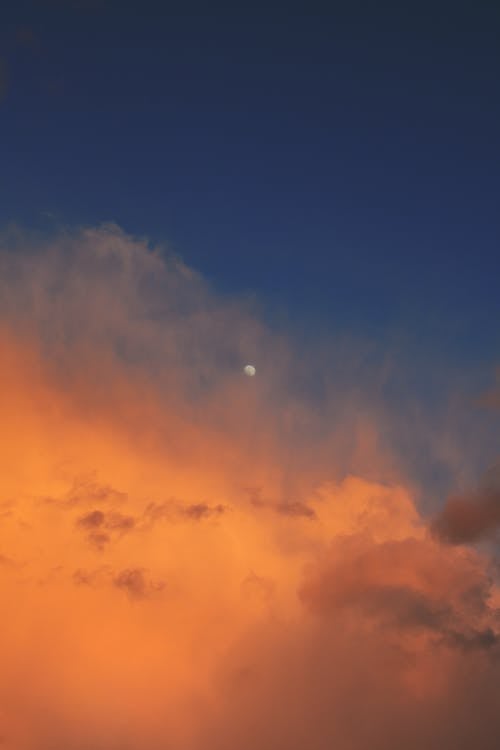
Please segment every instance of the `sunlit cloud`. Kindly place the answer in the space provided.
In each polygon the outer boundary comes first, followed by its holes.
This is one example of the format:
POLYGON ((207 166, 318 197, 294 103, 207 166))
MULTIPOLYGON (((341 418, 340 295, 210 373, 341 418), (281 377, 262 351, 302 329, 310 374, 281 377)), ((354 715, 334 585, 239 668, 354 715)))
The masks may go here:
MULTIPOLYGON (((157 249, 111 226, 62 232, 47 240, 16 229, 4 237, 0 258, 0 394, 2 470, 0 474, 0 597, 4 616, 0 625, 0 736, 8 750, 159 750, 169 746, 182 750, 370 748, 489 748, 500 730, 495 691, 500 677, 499 588, 491 558, 470 545, 497 524, 494 498, 483 494, 449 501, 431 529, 417 504, 416 483, 383 436, 393 422, 357 394, 367 381, 328 383, 321 405, 304 394, 303 365, 291 339, 270 330, 249 303, 216 294, 202 277, 164 249, 157 249), (245 377, 244 366, 254 361, 256 377, 245 377)), ((443 451, 455 465, 457 444, 443 439, 443 451)))

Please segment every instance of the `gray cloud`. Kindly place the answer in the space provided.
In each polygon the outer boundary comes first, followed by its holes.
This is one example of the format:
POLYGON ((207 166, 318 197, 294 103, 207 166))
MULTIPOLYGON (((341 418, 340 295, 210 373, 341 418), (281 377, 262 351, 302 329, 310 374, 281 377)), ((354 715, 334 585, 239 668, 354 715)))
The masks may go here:
POLYGON ((444 508, 433 520, 431 528, 436 537, 445 542, 452 544, 458 544, 471 543, 494 537, 500 531, 500 490, 491 488, 477 491, 462 495, 449 497, 444 508))
POLYGON ((251 488, 246 488, 245 491, 252 506, 257 509, 262 509, 269 510, 278 514, 292 518, 307 518, 312 520, 316 519, 316 512, 304 502, 293 500, 275 501, 263 498, 261 488, 251 488))
POLYGON ((204 503, 199 503, 185 504, 173 499, 158 503, 152 502, 147 505, 143 515, 143 522, 146 526, 159 521, 168 521, 172 522, 185 521, 200 521, 219 517, 227 512, 227 507, 221 504, 211 505, 204 503))
POLYGON ((103 551, 107 545, 111 542, 111 538, 109 534, 100 531, 96 531, 88 534, 87 538, 89 543, 99 551, 103 551))
POLYGON ((77 528, 87 533, 87 538, 91 545, 101 551, 114 539, 120 538, 124 534, 131 532, 136 527, 136 519, 132 516, 113 511, 109 512, 104 512, 100 510, 94 510, 79 517, 76 521, 77 528))
POLYGON ((94 529, 103 525, 105 520, 105 514, 101 511, 95 510, 77 519, 76 525, 84 529, 94 529))
POLYGON ((151 581, 148 575, 148 571, 143 568, 129 568, 121 571, 114 576, 113 581, 114 586, 125 591, 132 599, 144 599, 163 590, 165 585, 163 581, 151 581))

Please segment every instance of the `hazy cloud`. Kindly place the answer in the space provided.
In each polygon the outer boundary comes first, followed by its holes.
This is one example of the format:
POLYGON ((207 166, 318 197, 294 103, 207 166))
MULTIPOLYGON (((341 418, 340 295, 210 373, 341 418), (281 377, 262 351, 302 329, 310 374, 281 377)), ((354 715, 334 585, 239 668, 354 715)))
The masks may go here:
POLYGON ((108 504, 123 504, 127 499, 127 494, 119 491, 110 486, 102 484, 96 481, 91 477, 74 477, 71 481, 71 487, 62 496, 56 497, 46 496, 41 499, 48 504, 55 504, 64 508, 71 508, 79 505, 108 504))
POLYGON ((101 531, 95 531, 88 534, 87 538, 89 543, 98 550, 100 551, 104 550, 106 546, 111 542, 111 538, 109 534, 101 531))

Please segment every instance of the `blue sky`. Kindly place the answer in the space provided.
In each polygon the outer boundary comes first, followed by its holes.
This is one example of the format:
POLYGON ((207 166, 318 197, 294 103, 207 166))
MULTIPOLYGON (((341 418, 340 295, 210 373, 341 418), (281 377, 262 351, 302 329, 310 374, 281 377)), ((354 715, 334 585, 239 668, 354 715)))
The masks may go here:
POLYGON ((500 222, 497 202, 500 191, 499 11, 490 3, 380 8, 370 2, 324 7, 302 3, 256 5, 243 3, 227 8, 193 4, 125 4, 98 2, 11 3, 2 13, 0 54, 5 81, 0 109, 2 139, 0 220, 51 231, 56 225, 116 222, 127 231, 167 243, 223 292, 256 294, 271 317, 308 330, 341 330, 383 342, 395 335, 423 359, 428 355, 463 369, 479 366, 488 374, 498 360, 500 305, 498 290, 500 222))

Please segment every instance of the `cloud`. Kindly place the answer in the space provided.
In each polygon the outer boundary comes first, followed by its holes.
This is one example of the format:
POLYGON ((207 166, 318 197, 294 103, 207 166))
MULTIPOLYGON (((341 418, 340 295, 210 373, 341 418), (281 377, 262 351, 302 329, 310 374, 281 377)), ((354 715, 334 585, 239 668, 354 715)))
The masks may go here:
POLYGON ((151 582, 147 577, 147 571, 139 568, 122 570, 114 577, 113 582, 116 587, 125 591, 133 599, 144 599, 156 592, 161 591, 164 587, 164 582, 151 582))
POLYGON ((42 501, 48 503, 56 504, 63 508, 71 508, 78 505, 92 505, 97 503, 112 504, 119 504, 124 503, 127 499, 126 493, 121 492, 109 486, 96 482, 92 472, 88 476, 76 477, 72 478, 70 487, 61 497, 43 497, 42 501))
POLYGON ((143 598, 146 594, 146 590, 147 586, 145 581, 143 569, 129 569, 121 572, 114 578, 114 584, 119 588, 125 589, 129 595, 135 598, 143 598))
POLYGON ((85 532, 89 543, 98 550, 101 551, 110 543, 119 539, 125 534, 130 532, 136 527, 136 519, 132 516, 114 512, 105 513, 99 510, 94 510, 77 518, 76 523, 77 528, 85 532))
POLYGON ((16 563, 11 558, 4 555, 0 554, 0 566, 4 566, 9 567, 15 566, 16 563))
POLYGON ((134 517, 115 512, 111 512, 106 515, 104 521, 105 528, 118 532, 126 532, 132 530, 136 524, 136 520, 134 517))
POLYGON ((99 551, 102 551, 111 541, 110 535, 104 532, 100 531, 96 531, 88 534, 87 538, 89 543, 99 551))
POLYGON ((94 529, 101 527, 114 531, 128 531, 134 528, 135 524, 135 519, 131 516, 124 515, 116 512, 105 513, 99 510, 94 510, 77 519, 77 525, 85 530, 94 529))
POLYGON ((247 492, 250 500, 251 505, 255 508, 267 509, 284 516, 300 518, 301 517, 308 518, 312 520, 316 518, 315 511, 304 502, 291 500, 288 499, 277 503, 270 500, 264 499, 261 495, 261 488, 247 488, 247 492))
POLYGON ((149 503, 144 511, 142 522, 147 526, 158 521, 168 521, 172 522, 185 521, 199 521, 216 518, 227 512, 227 507, 219 503, 212 506, 206 503, 193 503, 185 504, 174 499, 158 503, 154 502, 149 503))
POLYGON ((465 650, 486 649, 497 647, 500 641, 499 634, 489 627, 483 630, 477 631, 472 630, 470 633, 463 633, 451 631, 446 636, 449 642, 465 650))
POLYGON ((494 538, 500 529, 500 466, 496 463, 486 475, 481 486, 475 490, 464 494, 451 496, 441 511, 433 520, 432 529, 436 537, 447 543, 455 544, 472 543, 494 538))
MULTIPOLYGON (((409 748, 494 750, 500 737, 496 691, 500 677, 498 572, 486 552, 466 546, 495 526, 490 505, 491 478, 466 500, 474 503, 473 520, 461 525, 447 507, 436 539, 416 503, 421 486, 385 437, 399 435, 399 416, 386 415, 376 397, 374 369, 363 377, 364 359, 346 344, 296 351, 294 341, 266 327, 250 302, 216 294, 202 278, 170 253, 109 226, 59 231, 47 238, 12 228, 0 240, 0 453, 3 462, 0 477, 0 607, 9 615, 0 622, 0 729, 6 746, 22 750, 142 749, 217 750, 265 748, 409 748), (325 374, 325 348, 336 348, 336 375, 329 384, 325 374), (257 377, 247 379, 240 368, 248 361, 257 362, 257 377), (321 397, 309 384, 322 382, 321 397)), ((463 430, 437 436, 423 417, 411 423, 417 442, 428 436, 451 472, 472 456, 458 440, 463 430)))
POLYGON ((332 551, 321 564, 316 566, 303 583, 299 593, 306 606, 317 615, 338 617, 344 611, 353 612, 364 621, 387 632, 392 629, 403 637, 408 633, 426 635, 451 645, 489 648, 497 645, 498 636, 494 630, 496 615, 489 605, 493 583, 486 571, 481 576, 474 561, 444 550, 427 538, 389 541, 374 545, 362 537, 350 536, 332 544, 332 551), (432 577, 435 564, 440 566, 440 571, 432 577))
POLYGON ((80 568, 74 571, 72 578, 74 583, 79 586, 96 586, 106 577, 110 575, 110 570, 109 566, 101 566, 102 567, 93 570, 83 569, 80 568))
POLYGON ((98 527, 103 525, 105 518, 105 514, 101 511, 97 510, 89 513, 84 516, 80 517, 77 521, 77 525, 85 529, 94 529, 98 527))

